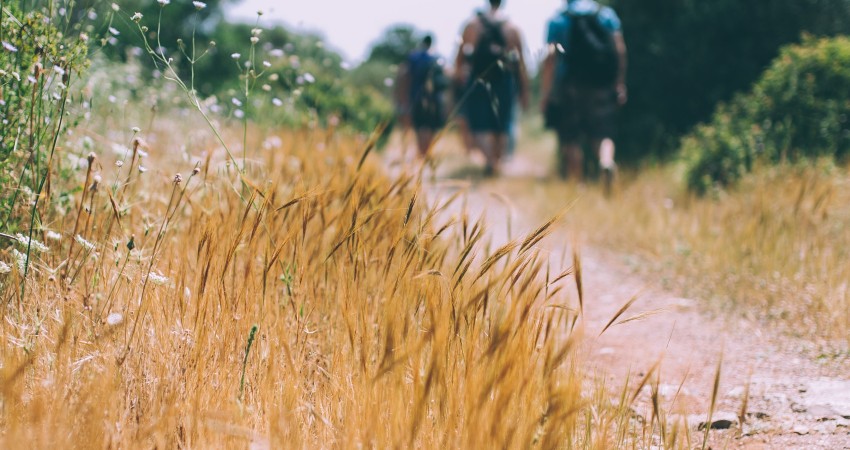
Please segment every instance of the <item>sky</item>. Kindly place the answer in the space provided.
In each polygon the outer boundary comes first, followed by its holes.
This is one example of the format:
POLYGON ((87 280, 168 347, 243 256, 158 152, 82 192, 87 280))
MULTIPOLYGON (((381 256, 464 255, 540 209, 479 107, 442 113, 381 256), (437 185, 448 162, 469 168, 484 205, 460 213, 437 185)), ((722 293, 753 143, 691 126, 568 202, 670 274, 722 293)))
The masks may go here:
MULTIPOLYGON (((243 0, 228 9, 228 18, 255 20, 257 11, 262 9, 263 13, 260 24, 268 26, 279 22, 291 29, 315 31, 324 36, 330 47, 340 52, 345 59, 352 63, 357 63, 365 58, 372 43, 380 37, 385 29, 397 23, 406 23, 434 34, 436 49, 440 55, 452 58, 456 51, 456 44, 463 24, 476 8, 482 8, 487 5, 486 0, 243 0)), ((504 0, 504 11, 520 28, 524 36, 529 62, 537 61, 544 47, 546 22, 563 4, 563 0, 504 0)))

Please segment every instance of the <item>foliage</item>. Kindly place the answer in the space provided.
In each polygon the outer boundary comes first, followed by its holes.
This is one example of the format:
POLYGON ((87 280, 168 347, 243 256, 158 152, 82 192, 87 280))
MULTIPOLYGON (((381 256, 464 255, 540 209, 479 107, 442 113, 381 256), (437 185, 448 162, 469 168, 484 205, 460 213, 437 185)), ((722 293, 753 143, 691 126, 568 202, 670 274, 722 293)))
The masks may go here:
POLYGON ((806 38, 803 44, 787 46, 754 86, 751 93, 737 97, 727 105, 719 107, 710 123, 699 126, 682 141, 688 168, 687 178, 689 187, 702 194, 714 186, 722 187, 734 183, 757 163, 772 163, 824 157, 846 158, 850 152, 850 39, 843 37, 827 39, 806 38))
POLYGON ((3 4, 3 10, 0 14, 0 111, 0 187, 2 191, 2 231, 6 233, 29 227, 31 234, 40 214, 38 203, 58 164, 59 157, 56 153, 58 140, 68 132, 78 116, 71 114, 72 81, 87 67, 87 34, 81 32, 79 25, 73 26, 60 14, 51 14, 49 9, 33 9, 25 13, 12 5, 3 4))
POLYGON ((777 54, 780 47, 797 41, 804 30, 818 36, 850 32, 850 0, 781 0, 759 1, 720 0, 707 2, 700 0, 611 0, 611 4, 621 17, 629 53, 629 103, 623 110, 619 155, 628 161, 647 156, 669 156, 677 147, 679 137, 690 130, 698 122, 707 120, 718 103, 730 101, 736 92, 748 89, 777 54))
MULTIPOLYGON (((239 118, 266 125, 319 126, 340 122, 345 129, 360 133, 369 133, 381 124, 389 121, 392 113, 389 102, 377 92, 351 83, 347 77, 348 71, 340 55, 326 48, 322 39, 317 35, 293 33, 280 26, 264 28, 257 24, 218 22, 211 29, 204 32, 205 39, 180 40, 177 54, 156 46, 160 43, 152 38, 150 30, 172 28, 165 20, 177 20, 181 23, 205 23, 203 17, 195 18, 187 17, 163 16, 163 24, 157 23, 158 18, 142 17, 135 33, 142 31, 156 68, 155 74, 164 73, 170 77, 183 79, 191 95, 226 99, 227 103, 217 105, 219 110, 231 112, 239 118)), ((161 9, 167 12, 172 5, 166 5, 161 9)))
POLYGON ((376 41, 371 48, 367 62, 372 63, 379 61, 395 65, 401 64, 405 60, 407 56, 419 43, 424 34, 411 25, 403 24, 397 24, 386 29, 382 35, 376 41))

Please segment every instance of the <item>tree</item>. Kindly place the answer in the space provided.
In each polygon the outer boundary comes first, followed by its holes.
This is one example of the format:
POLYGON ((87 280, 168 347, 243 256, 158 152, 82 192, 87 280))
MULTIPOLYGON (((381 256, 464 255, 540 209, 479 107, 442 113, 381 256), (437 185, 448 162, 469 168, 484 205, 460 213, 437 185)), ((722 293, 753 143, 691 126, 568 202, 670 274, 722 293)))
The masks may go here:
POLYGON ((411 25, 403 24, 399 24, 389 27, 371 48, 367 62, 381 62, 397 65, 404 61, 406 57, 419 43, 423 36, 416 28, 411 25))
POLYGON ((708 2, 701 0, 611 0, 611 4, 621 17, 629 50, 629 71, 630 101, 623 113, 620 152, 627 161, 650 155, 664 157, 677 148, 679 138, 696 124, 708 119, 718 103, 730 100, 736 92, 747 90, 776 55, 781 46, 798 41, 803 31, 818 35, 832 35, 850 32, 850 0, 780 0, 762 1, 718 0, 708 2))

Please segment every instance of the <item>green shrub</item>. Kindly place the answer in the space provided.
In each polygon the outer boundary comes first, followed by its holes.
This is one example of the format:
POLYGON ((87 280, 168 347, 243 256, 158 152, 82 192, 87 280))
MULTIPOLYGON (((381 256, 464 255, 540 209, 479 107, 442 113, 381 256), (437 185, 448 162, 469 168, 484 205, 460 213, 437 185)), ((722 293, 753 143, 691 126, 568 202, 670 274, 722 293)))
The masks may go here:
POLYGON ((0 187, 2 194, 0 201, 0 229, 6 233, 33 227, 38 223, 39 202, 51 176, 56 173, 59 157, 56 153, 62 144, 60 139, 75 123, 75 115, 70 114, 72 98, 70 85, 87 65, 87 35, 58 15, 35 9, 24 12, 11 5, 4 5, 0 22, 0 123, 0 187))
POLYGON ((682 153, 686 162, 688 187, 698 193, 703 193, 715 187, 724 187, 734 183, 757 164, 771 164, 825 157, 834 157, 842 160, 850 156, 850 38, 844 37, 817 39, 807 37, 802 44, 785 47, 777 58, 756 83, 750 93, 738 96, 729 103, 717 108, 710 123, 697 126, 682 142, 682 153))

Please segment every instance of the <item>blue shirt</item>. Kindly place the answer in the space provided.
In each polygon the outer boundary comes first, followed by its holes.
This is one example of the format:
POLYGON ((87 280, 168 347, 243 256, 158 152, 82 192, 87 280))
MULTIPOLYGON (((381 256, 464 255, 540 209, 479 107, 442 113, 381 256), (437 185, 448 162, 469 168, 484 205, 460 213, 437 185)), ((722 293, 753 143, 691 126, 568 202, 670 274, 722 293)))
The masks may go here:
MULTIPOLYGON (((595 0, 570 0, 565 9, 561 11, 549 21, 547 36, 547 44, 552 44, 561 45, 564 49, 568 48, 572 22, 567 13, 575 15, 593 15, 598 9, 598 18, 601 24, 613 32, 621 32, 621 22, 615 11, 609 7, 599 5, 595 0)), ((559 77, 565 75, 567 68, 563 58, 559 58, 559 65, 557 69, 559 77)))
POLYGON ((421 94, 429 77, 429 73, 434 65, 438 64, 438 58, 426 50, 416 50, 408 56, 407 63, 410 76, 410 88, 409 95, 411 101, 416 101, 421 94))

